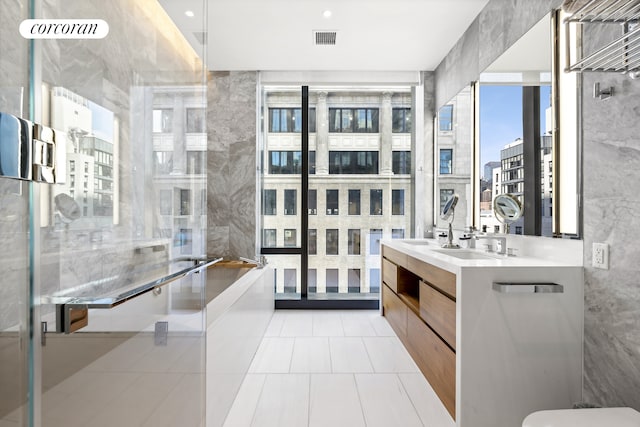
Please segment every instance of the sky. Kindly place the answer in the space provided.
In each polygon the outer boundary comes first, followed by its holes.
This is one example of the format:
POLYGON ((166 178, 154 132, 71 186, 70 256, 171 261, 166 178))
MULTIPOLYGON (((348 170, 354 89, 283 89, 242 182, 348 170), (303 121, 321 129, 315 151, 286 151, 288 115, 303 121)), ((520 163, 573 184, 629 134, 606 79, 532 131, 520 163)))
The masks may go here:
MULTIPOLYGON (((500 160, 500 150, 506 145, 518 138, 522 138, 522 87, 517 85, 481 85, 479 97, 480 141, 480 170, 482 175, 486 163, 500 160)), ((541 132, 545 132, 545 109, 549 106, 550 94, 550 86, 541 86, 541 132)))

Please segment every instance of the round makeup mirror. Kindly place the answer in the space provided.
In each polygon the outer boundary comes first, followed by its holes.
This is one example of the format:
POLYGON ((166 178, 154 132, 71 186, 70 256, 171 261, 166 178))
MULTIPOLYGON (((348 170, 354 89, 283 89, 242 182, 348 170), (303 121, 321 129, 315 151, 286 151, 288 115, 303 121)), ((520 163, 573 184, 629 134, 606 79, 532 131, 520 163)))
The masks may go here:
POLYGON ((452 224, 454 218, 455 210, 459 197, 457 194, 453 194, 447 201, 443 207, 440 217, 444 220, 448 220, 448 243, 446 243, 441 247, 451 249, 455 248, 459 248, 459 245, 453 243, 452 224))
POLYGON ((523 206, 519 199, 509 193, 498 195, 493 202, 493 207, 496 218, 502 223, 505 224, 506 231, 504 232, 509 233, 509 225, 520 218, 523 213, 523 206))

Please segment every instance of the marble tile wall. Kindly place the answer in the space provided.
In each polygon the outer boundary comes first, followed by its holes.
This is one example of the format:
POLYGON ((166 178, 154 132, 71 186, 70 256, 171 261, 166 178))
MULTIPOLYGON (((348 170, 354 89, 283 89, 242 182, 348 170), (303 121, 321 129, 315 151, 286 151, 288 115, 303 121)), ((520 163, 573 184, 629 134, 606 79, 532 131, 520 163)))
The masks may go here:
MULTIPOLYGON (((640 410, 640 366, 640 289, 638 260, 640 253, 637 236, 640 232, 640 196, 635 187, 640 178, 640 147, 637 141, 637 126, 640 114, 640 82, 615 73, 583 73, 583 166, 585 297, 585 328, 583 401, 604 406, 630 406, 640 410), (610 270, 600 270, 590 267, 592 255, 591 246, 593 242, 606 242, 610 248, 610 270), (594 82, 600 82, 601 87, 614 86, 615 96, 604 101, 591 97, 594 82)), ((436 106, 442 105, 470 81, 476 79, 479 73, 547 12, 561 5, 562 1, 491 0, 479 16, 436 70, 436 106)), ((586 49, 610 40, 611 36, 593 25, 585 30, 586 49)))
POLYGON ((208 147, 207 166, 208 222, 207 254, 235 259, 242 257, 254 258, 256 253, 256 182, 257 177, 256 152, 256 97, 257 71, 211 72, 208 79, 207 108, 208 147))

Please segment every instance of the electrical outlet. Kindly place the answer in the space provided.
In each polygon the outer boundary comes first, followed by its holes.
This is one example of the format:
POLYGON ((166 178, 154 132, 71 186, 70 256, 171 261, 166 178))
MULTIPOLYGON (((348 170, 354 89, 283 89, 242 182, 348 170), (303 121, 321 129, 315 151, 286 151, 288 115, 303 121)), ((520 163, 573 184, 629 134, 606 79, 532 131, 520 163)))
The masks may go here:
POLYGON ((592 265, 594 268, 607 269, 609 268, 609 251, 608 244, 604 243, 593 243, 592 248, 592 265))

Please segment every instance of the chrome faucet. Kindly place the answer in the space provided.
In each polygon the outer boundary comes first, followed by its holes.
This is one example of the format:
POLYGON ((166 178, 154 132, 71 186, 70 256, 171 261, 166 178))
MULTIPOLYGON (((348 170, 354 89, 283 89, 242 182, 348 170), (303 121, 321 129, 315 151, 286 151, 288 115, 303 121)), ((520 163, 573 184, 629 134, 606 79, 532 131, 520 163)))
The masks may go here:
MULTIPOLYGON (((493 240, 497 241, 499 244, 499 248, 500 249, 495 252, 501 255, 506 255, 507 253, 507 249, 506 236, 486 235, 477 235, 474 237, 478 240, 482 239, 493 240)), ((488 247, 487 252, 493 252, 488 247)))

